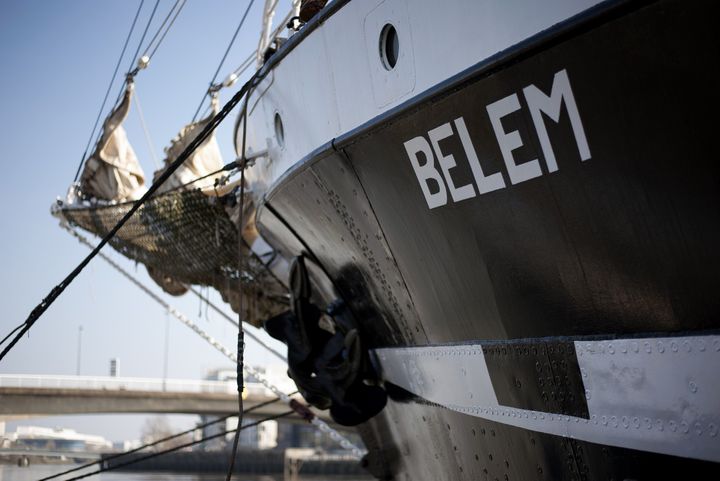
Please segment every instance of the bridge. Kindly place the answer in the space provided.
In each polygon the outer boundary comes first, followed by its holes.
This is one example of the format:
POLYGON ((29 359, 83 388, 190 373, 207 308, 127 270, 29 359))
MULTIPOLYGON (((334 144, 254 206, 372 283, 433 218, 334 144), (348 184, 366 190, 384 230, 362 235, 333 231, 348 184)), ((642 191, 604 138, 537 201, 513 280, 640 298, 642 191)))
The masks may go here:
MULTIPOLYGON (((0 375, 0 421, 20 417, 43 416, 74 414, 123 413, 168 413, 221 415, 237 411, 238 401, 235 381, 218 381, 89 376, 27 375, 5 375, 0 375)), ((245 409, 276 398, 271 391, 258 383, 246 383, 243 396, 245 409)), ((287 406, 278 400, 254 412, 258 416, 279 414, 287 410, 287 406)))

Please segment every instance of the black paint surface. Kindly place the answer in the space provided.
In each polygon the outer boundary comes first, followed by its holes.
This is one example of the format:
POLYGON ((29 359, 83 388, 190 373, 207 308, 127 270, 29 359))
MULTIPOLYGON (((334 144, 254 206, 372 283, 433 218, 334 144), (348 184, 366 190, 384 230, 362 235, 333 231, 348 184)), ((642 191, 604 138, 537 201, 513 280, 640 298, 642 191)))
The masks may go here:
POLYGON ((542 341, 523 341, 483 345, 483 352, 494 390, 500 405, 505 406, 542 412, 568 415, 589 419, 588 406, 573 341, 542 341))
MULTIPOLYGON (((631 2, 568 26, 478 68, 459 83, 448 85, 337 141, 298 166, 267 197, 267 206, 257 216, 262 233, 288 257, 305 252, 321 266, 312 279, 324 288, 326 303, 339 294, 353 310, 368 347, 435 344, 479 339, 500 341, 542 337, 687 332, 720 328, 720 254, 720 168, 716 151, 720 41, 712 2, 661 1, 648 4, 631 2), (462 116, 486 172, 502 172, 508 188, 429 210, 402 143, 462 116), (548 94, 556 71, 567 70, 593 158, 582 162, 564 109, 559 122, 545 121, 560 169, 549 173, 521 90, 532 83, 548 94), (490 103, 517 92, 523 110, 502 119, 505 131, 518 130, 524 145, 513 153, 520 163, 539 157, 543 176, 511 186, 485 108, 490 103)), ((384 411, 361 429, 379 463, 404 479, 500 479, 597 480, 720 479, 720 465, 566 439, 494 423, 423 404, 390 401, 384 411)), ((501 404, 588 417, 576 361, 561 341, 536 354, 488 354, 493 383, 501 404)), ((473 180, 456 130, 441 146, 457 160, 452 176, 458 186, 473 180)))

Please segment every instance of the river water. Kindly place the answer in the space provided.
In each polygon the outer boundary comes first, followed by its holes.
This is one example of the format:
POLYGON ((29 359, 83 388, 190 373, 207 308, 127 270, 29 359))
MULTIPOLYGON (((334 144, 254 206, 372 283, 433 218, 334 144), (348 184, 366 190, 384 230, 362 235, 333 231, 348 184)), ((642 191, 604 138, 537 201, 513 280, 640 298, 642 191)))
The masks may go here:
MULTIPOLYGON (((97 481, 218 481, 224 481, 225 475, 221 473, 203 474, 195 474, 144 472, 121 472, 117 471, 99 474, 85 479, 97 481)), ((71 468, 73 465, 32 465, 28 467, 18 467, 14 465, 0 465, 0 481, 35 481, 42 478, 71 468)), ((333 477, 323 477, 311 476, 307 477, 299 476, 298 481, 368 481, 374 478, 366 477, 361 478, 337 476, 333 477)), ((233 475, 233 481, 282 481, 282 476, 278 477, 263 475, 233 475)), ((76 475, 80 473, 72 473, 76 475)))

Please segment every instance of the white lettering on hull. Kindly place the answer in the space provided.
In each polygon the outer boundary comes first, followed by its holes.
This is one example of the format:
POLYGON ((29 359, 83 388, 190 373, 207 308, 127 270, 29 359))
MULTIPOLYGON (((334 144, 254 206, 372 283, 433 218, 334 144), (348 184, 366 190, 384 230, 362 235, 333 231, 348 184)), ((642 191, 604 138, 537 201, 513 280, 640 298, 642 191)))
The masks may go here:
POLYGON ((533 85, 524 88, 523 92, 529 108, 549 172, 554 172, 558 170, 555 156, 547 132, 542 115, 543 112, 557 124, 560 119, 561 105, 564 100, 582 162, 591 158, 590 151, 566 70, 563 69, 555 74, 550 97, 546 96, 543 92, 533 85))
POLYGON ((467 157, 476 183, 480 194, 484 194, 496 190, 501 189, 505 187, 505 183, 501 173, 497 172, 486 176, 479 161, 477 154, 473 145, 463 118, 459 116, 454 122, 464 150, 467 157))
POLYGON ((405 148, 421 187, 423 193, 430 209, 447 204, 447 194, 445 185, 440 174, 434 166, 434 156, 430 146, 426 139, 422 136, 418 136, 404 143, 405 148), (434 180, 438 187, 438 192, 431 192, 428 180, 434 180), (425 163, 421 165, 418 156, 421 152, 425 158, 425 163))
POLYGON ((502 118, 521 109, 517 94, 513 94, 487 106, 486 108, 497 139, 510 180, 512 184, 516 184, 541 176, 542 172, 538 160, 534 159, 521 164, 517 164, 513 157, 512 151, 517 149, 523 146, 520 134, 517 130, 509 132, 505 132, 501 122, 502 118))
MULTIPOLYGON (((451 170, 458 166, 454 155, 441 152, 440 141, 454 136, 450 121, 428 131, 427 136, 421 135, 403 143, 429 208, 433 209, 448 204, 448 190, 454 203, 504 188, 506 184, 501 172, 486 174, 482 167, 463 117, 458 117, 453 121, 475 183, 458 186, 451 175, 451 170), (424 157, 425 162, 421 164, 419 154, 424 157), (436 156, 440 169, 435 165, 436 156)), ((523 94, 539 141, 547 171, 551 173, 558 170, 557 160, 547 130, 543 114, 554 122, 559 124, 562 105, 566 108, 581 161, 591 159, 590 149, 570 83, 567 71, 563 69, 555 74, 549 97, 533 84, 523 88, 523 94)), ((512 94, 486 106, 486 111, 495 135, 508 178, 513 185, 544 175, 538 158, 518 164, 512 152, 524 145, 519 130, 506 131, 502 124, 503 118, 522 109, 518 95, 512 94)))
POLYGON ((457 165, 453 155, 444 155, 441 150, 439 144, 440 140, 448 138, 453 135, 452 129, 449 122, 427 132, 429 136, 434 151, 438 158, 439 163, 446 182, 450 191, 453 201, 456 202, 470 198, 475 197, 476 193, 471 183, 460 187, 456 187, 449 171, 457 165))

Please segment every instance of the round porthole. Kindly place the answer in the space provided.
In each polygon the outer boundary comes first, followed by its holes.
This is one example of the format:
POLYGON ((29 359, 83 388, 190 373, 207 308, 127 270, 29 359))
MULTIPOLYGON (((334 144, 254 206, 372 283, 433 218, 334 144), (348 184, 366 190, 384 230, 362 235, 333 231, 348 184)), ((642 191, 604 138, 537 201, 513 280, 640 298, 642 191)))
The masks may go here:
POLYGON ((284 147, 284 129, 282 120, 279 113, 276 113, 274 117, 274 121, 275 135, 278 143, 280 147, 284 147))
POLYGON ((399 40, 397 32, 394 26, 388 23, 382 28, 380 36, 380 55, 382 63, 386 70, 392 70, 396 65, 399 55, 399 40))

